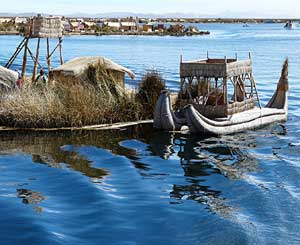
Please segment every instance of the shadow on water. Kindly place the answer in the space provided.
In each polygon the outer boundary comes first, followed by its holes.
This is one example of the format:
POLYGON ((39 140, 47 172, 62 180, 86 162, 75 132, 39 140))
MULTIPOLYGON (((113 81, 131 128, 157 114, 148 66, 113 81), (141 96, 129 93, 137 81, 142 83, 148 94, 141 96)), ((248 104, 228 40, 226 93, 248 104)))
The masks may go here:
POLYGON ((235 136, 213 137, 200 137, 195 135, 171 133, 153 132, 150 138, 147 139, 148 149, 153 156, 158 156, 162 159, 166 160, 174 158, 179 160, 184 173, 184 177, 186 180, 186 185, 174 184, 169 196, 176 201, 171 201, 172 204, 179 204, 187 200, 192 200, 202 204, 206 205, 211 212, 226 216, 234 209, 226 203, 226 199, 222 195, 222 189, 206 183, 207 179, 217 176, 222 176, 227 179, 232 180, 238 180, 243 178, 246 173, 258 171, 258 163, 256 159, 255 160, 247 150, 256 146, 255 137, 241 134, 235 136))
POLYGON ((255 171, 257 171, 257 162, 255 158, 251 157, 247 150, 256 146, 255 142, 255 138, 248 135, 243 135, 216 137, 205 138, 193 135, 174 134, 155 132, 151 138, 149 145, 149 149, 153 155, 159 156, 163 159, 168 159, 173 156, 178 157, 186 176, 192 177, 197 176, 206 176, 211 174, 212 172, 223 175, 231 179, 241 179, 244 173, 255 171), (200 168, 197 170, 197 165, 200 168))
MULTIPOLYGON (((212 176, 218 176, 232 180, 241 179, 247 173, 258 170, 257 163, 246 150, 255 147, 255 139, 245 135, 229 136, 218 138, 211 137, 207 138, 185 134, 156 132, 149 126, 127 128, 126 130, 97 132, 93 131, 71 132, 29 132, 13 132, 0 134, 0 154, 7 154, 22 153, 31 155, 33 163, 45 164, 50 167, 60 169, 66 166, 75 171, 80 172, 87 177, 100 180, 110 174, 109 170, 94 167, 93 162, 77 150, 82 146, 90 146, 105 149, 114 154, 124 156, 129 159, 140 175, 147 178, 158 176, 164 176, 168 178, 169 173, 164 173, 160 167, 146 161, 147 157, 155 157, 167 161, 171 159, 176 160, 183 171, 182 181, 178 183, 172 179, 167 180, 172 186, 169 195, 171 204, 180 204, 186 200, 190 200, 206 205, 211 212, 224 215, 232 210, 222 195, 222 190, 218 187, 205 182, 212 176), (133 147, 122 145, 123 141, 134 141, 139 145, 143 145, 142 150, 138 150, 133 147)), ((38 204, 44 198, 38 192, 22 189, 17 189, 18 197, 22 198, 24 203, 38 204)))

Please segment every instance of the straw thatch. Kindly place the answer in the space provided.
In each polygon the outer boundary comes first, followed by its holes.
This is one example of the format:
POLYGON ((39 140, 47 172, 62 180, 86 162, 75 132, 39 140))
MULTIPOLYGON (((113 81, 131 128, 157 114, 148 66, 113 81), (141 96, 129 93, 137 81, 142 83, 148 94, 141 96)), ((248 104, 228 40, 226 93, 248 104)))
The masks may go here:
POLYGON ((63 26, 60 17, 49 17, 35 16, 31 21, 31 37, 50 38, 55 38, 62 37, 63 33, 63 26))
POLYGON ((64 64, 53 70, 55 80, 63 83, 67 83, 79 81, 79 82, 88 80, 88 69, 92 66, 102 65, 114 78, 120 86, 124 87, 125 73, 129 75, 134 80, 135 75, 132 71, 122 66, 117 64, 110 60, 106 58, 98 56, 88 56, 86 57, 78 57, 64 64))
POLYGON ((182 78, 195 76, 198 77, 228 77, 237 76, 242 74, 251 73, 252 71, 252 64, 251 60, 239 61, 234 60, 236 59, 206 59, 208 60, 191 61, 185 62, 181 62, 180 67, 180 75, 182 78))

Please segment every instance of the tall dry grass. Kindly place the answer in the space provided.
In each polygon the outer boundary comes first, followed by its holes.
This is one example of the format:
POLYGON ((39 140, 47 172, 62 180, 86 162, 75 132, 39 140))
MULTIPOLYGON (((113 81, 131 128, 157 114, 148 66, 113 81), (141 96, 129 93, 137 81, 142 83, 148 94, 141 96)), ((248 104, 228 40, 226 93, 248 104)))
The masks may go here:
POLYGON ((143 76, 139 85, 138 90, 136 97, 137 101, 141 104, 142 108, 141 114, 143 118, 153 118, 153 114, 155 109, 156 104, 162 90, 165 90, 165 82, 161 76, 158 72, 153 70, 154 71, 149 71, 143 76))
POLYGON ((13 127, 26 128, 50 128, 73 127, 120 122, 134 121, 148 118, 152 118, 154 107, 161 89, 161 79, 152 75, 146 76, 138 90, 137 95, 128 93, 115 82, 112 76, 105 71, 101 66, 98 66, 89 68, 88 81, 63 85, 57 82, 44 88, 39 88, 31 86, 27 86, 19 90, 14 90, 0 96, 0 125, 13 127))
POLYGON ((69 87, 55 87, 38 90, 34 88, 25 88, 20 91, 14 91, 2 97, 0 104, 0 125, 25 128, 48 128, 71 127, 78 127, 86 125, 102 124, 106 123, 123 122, 139 119, 139 106, 133 97, 128 95, 124 95, 117 100, 106 97, 93 86, 89 85, 85 86, 79 84, 69 87))

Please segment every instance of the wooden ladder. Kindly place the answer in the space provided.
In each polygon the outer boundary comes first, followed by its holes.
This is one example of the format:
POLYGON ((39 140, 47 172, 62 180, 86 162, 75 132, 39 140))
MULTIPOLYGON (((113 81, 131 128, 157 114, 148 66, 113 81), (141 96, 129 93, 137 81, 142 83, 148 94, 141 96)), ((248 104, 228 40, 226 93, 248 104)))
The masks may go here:
POLYGON ((244 91, 246 96, 249 95, 252 97, 255 97, 260 109, 262 109, 262 108, 258 92, 257 88, 256 83, 252 75, 248 75, 247 73, 247 76, 251 83, 252 84, 244 87, 247 88, 251 88, 251 92, 244 91))

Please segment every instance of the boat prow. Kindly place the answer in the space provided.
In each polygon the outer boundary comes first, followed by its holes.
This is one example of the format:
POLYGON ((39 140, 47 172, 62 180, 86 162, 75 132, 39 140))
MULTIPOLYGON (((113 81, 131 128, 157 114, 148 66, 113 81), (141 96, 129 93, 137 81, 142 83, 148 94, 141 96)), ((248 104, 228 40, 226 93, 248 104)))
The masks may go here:
POLYGON ((275 92, 269 102, 267 103, 266 108, 284 109, 287 115, 288 111, 288 92, 289 88, 288 79, 288 59, 286 59, 283 65, 283 66, 280 79, 278 83, 277 88, 275 92))
POLYGON ((173 112, 170 96, 170 92, 166 90, 165 90, 163 91, 162 91, 158 100, 156 106, 154 114, 154 128, 159 129, 161 129, 169 131, 180 130, 181 126, 187 121, 183 118, 179 118, 179 117, 175 115, 174 110, 173 112))

